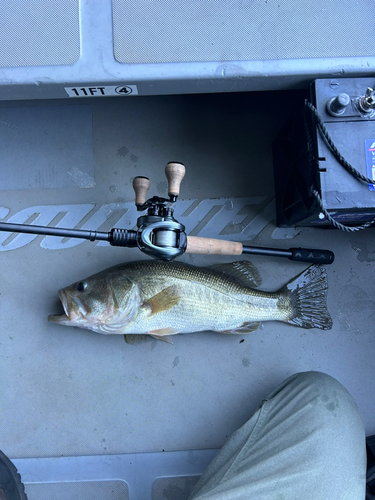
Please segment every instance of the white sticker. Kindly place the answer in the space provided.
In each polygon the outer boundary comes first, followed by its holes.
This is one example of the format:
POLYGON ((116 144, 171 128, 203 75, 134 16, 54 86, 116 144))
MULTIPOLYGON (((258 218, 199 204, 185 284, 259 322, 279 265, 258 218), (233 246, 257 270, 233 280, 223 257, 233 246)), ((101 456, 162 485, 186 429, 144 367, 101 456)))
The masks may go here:
POLYGON ((99 86, 95 85, 82 87, 81 86, 71 87, 65 87, 65 91, 66 91, 69 97, 91 97, 114 96, 123 96, 138 95, 137 85, 127 85, 123 84, 116 86, 104 86, 106 85, 99 86))

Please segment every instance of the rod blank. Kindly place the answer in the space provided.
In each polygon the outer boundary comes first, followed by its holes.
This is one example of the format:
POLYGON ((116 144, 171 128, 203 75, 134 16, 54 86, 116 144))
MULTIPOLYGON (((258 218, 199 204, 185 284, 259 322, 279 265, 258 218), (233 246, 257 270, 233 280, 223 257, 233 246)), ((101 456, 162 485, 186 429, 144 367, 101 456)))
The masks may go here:
POLYGON ((56 228, 41 226, 20 224, 6 223, 0 223, 0 230, 10 232, 16 232, 33 234, 55 236, 73 238, 79 238, 94 241, 96 240, 109 241, 109 233, 95 231, 81 230, 70 229, 62 228, 56 228))

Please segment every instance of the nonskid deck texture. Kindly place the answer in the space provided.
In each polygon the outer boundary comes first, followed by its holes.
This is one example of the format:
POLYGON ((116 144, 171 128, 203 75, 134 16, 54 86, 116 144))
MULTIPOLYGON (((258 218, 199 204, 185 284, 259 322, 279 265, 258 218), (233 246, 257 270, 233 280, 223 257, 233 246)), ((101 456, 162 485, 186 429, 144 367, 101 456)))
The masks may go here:
MULTIPOLYGON (((140 453, 219 449, 231 433, 248 419, 266 393, 288 376, 298 371, 319 370, 335 376, 353 395, 362 410, 368 435, 375 433, 373 375, 374 335, 374 229, 351 234, 338 231, 307 228, 277 229, 275 224, 273 171, 271 149, 273 139, 296 105, 304 101, 304 92, 290 91, 277 93, 147 97, 124 101, 109 98, 92 102, 4 102, 0 110, 1 172, 0 217, 6 221, 109 231, 111 227, 134 228, 137 216, 131 182, 136 175, 147 175, 151 181, 150 195, 166 196, 165 164, 171 160, 184 162, 187 170, 174 214, 191 235, 226 238, 253 245, 280 248, 301 247, 326 248, 335 252, 335 262, 326 268, 328 279, 328 308, 333 320, 333 330, 305 330, 291 325, 268 322, 249 335, 223 335, 210 332, 174 336, 172 345, 154 340, 138 345, 126 345, 122 336, 107 336, 48 323, 47 315, 62 312, 57 293, 58 289, 120 262, 147 258, 137 249, 114 248, 102 243, 38 236, 0 234, 1 277, 0 284, 0 331, 2 407, 0 447, 10 458, 27 459, 97 456, 117 457, 140 453)), ((256 265, 262 278, 261 290, 275 291, 309 265, 275 257, 242 256, 256 265)), ((179 260, 200 266, 233 261, 232 257, 207 257, 186 254, 179 260)), ((29 488, 29 498, 47 498, 48 484, 29 488)), ((172 489, 154 486, 154 498, 167 498, 172 489)), ((125 486, 116 484, 106 498, 120 498, 125 486)), ((180 482, 176 497, 189 487, 180 482)))

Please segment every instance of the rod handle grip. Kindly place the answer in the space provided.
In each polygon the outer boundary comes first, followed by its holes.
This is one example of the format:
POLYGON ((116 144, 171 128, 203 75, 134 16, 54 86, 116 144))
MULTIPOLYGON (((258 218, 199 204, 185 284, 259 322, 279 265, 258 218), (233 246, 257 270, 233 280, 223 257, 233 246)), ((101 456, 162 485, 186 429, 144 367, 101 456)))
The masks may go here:
POLYGON ((216 239, 199 237, 191 236, 187 236, 187 242, 186 253, 199 254, 226 255, 241 255, 243 247, 241 243, 216 239))
POLYGON ((295 261, 310 262, 320 264, 329 264, 333 263, 335 257, 333 252, 328 250, 313 249, 297 248, 291 248, 292 255, 288 258, 295 261))
POLYGON ((140 176, 138 176, 134 178, 132 185, 135 192, 135 203, 138 207, 138 205, 142 205, 145 203, 147 194, 150 188, 150 180, 146 177, 140 176))
POLYGON ((165 174, 167 178, 168 182, 168 194, 176 197, 179 195, 180 189, 180 185, 182 180, 185 175, 185 167, 182 163, 176 162, 169 162, 165 168, 165 174))

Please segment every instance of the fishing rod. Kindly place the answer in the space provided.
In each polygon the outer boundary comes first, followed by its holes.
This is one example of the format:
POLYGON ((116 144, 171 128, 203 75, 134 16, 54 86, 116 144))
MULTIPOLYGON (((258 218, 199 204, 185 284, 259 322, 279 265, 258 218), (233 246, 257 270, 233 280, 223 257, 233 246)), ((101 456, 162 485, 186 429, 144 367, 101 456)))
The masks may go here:
POLYGON ((176 202, 179 195, 181 182, 185 174, 185 168, 182 163, 174 162, 169 162, 165 168, 165 172, 168 182, 168 199, 155 196, 146 200, 147 194, 150 188, 150 182, 148 177, 138 176, 133 179, 133 188, 135 192, 135 203, 138 211, 147 211, 147 215, 140 216, 137 220, 137 230, 113 228, 108 232, 61 228, 22 224, 6 223, 0 223, 0 231, 85 239, 91 241, 107 241, 111 246, 132 247, 137 247, 144 253, 154 258, 162 260, 172 260, 184 253, 214 255, 235 255, 248 254, 268 256, 286 257, 291 260, 322 264, 331 264, 334 260, 334 253, 328 250, 299 248, 279 249, 245 246, 238 242, 192 236, 185 235, 185 226, 173 218, 173 209, 169 206, 176 202))

